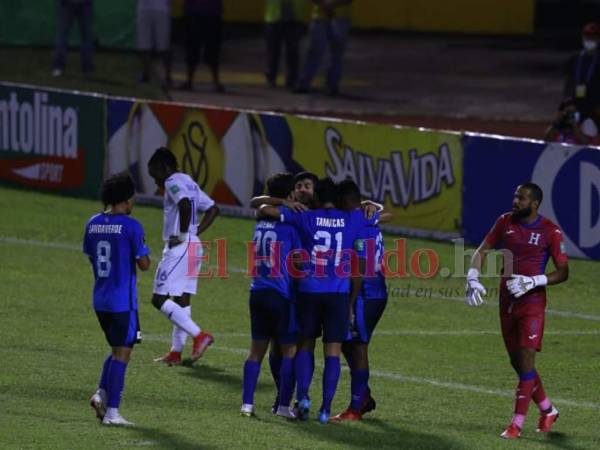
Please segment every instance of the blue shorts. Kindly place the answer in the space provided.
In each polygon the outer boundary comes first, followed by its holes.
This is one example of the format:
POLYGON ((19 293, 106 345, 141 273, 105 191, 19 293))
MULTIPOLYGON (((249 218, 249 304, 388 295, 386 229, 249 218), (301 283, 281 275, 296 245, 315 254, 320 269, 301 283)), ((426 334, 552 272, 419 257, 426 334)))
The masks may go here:
POLYGON ((137 310, 133 311, 119 312, 113 312, 95 311, 101 327, 104 332, 108 344, 112 347, 127 347, 132 348, 137 343, 141 342, 141 335, 137 310))
POLYGON ((310 339, 314 339, 323 336, 322 342, 326 343, 342 343, 350 338, 350 301, 349 294, 345 293, 309 293, 299 292, 297 304, 299 328, 300 334, 303 338, 310 339))
POLYGON ((355 327, 356 335, 354 335, 353 340, 358 342, 369 343, 373 332, 383 313, 387 304, 387 298, 365 300, 362 296, 358 296, 354 305, 355 327))
POLYGON ((252 339, 261 341, 273 339, 282 344, 291 344, 297 342, 297 329, 295 305, 293 301, 282 296, 278 291, 269 289, 250 291, 250 299, 249 303, 251 323, 251 329, 252 339))

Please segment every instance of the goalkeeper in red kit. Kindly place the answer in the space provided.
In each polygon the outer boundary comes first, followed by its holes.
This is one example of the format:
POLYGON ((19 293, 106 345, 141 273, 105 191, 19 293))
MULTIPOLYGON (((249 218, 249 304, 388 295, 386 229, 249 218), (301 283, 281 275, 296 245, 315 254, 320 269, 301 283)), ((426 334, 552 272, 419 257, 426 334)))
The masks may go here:
POLYGON ((568 261, 560 228, 537 212, 543 197, 542 190, 535 183, 527 183, 517 187, 513 200, 513 210, 500 216, 472 257, 466 285, 466 303, 471 306, 479 306, 483 303, 482 296, 487 293, 478 279, 486 253, 493 248, 501 249, 503 254, 503 266, 500 287, 500 319, 503 338, 511 363, 519 378, 515 396, 515 407, 512 422, 500 436, 506 439, 517 439, 520 435, 531 399, 537 404, 540 414, 537 432, 549 432, 559 416, 559 412, 546 396, 541 379, 535 368, 535 354, 542 349, 546 301, 546 286, 561 283, 568 279, 568 261), (546 275, 545 268, 550 256, 556 269, 546 275))

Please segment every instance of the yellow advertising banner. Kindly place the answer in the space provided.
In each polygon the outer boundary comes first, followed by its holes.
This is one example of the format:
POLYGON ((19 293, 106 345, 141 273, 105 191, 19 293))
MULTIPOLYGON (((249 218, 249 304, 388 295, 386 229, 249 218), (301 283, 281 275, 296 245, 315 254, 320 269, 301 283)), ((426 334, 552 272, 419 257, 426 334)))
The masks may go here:
POLYGON ((395 216, 387 230, 423 237, 446 238, 458 236, 461 224, 462 146, 460 134, 380 125, 304 118, 288 115, 202 108, 160 102, 138 102, 117 99, 108 101, 108 124, 107 171, 110 175, 127 169, 135 176, 138 194, 156 199, 156 187, 147 170, 147 161, 158 146, 168 146, 177 158, 180 170, 188 174, 226 211, 232 214, 251 215, 250 201, 253 196, 262 195, 266 181, 273 173, 311 171, 320 177, 328 176, 337 182, 350 178, 357 182, 364 197, 384 204, 395 216))
POLYGON ((438 232, 438 236, 458 234, 460 230, 462 173, 462 146, 460 134, 371 124, 363 124, 332 121, 319 121, 288 116, 287 121, 294 140, 294 159, 306 170, 314 172, 319 176, 330 176, 336 183, 350 177, 357 182, 364 197, 384 204, 395 215, 391 225, 396 230, 414 234, 434 236, 424 230, 438 232))

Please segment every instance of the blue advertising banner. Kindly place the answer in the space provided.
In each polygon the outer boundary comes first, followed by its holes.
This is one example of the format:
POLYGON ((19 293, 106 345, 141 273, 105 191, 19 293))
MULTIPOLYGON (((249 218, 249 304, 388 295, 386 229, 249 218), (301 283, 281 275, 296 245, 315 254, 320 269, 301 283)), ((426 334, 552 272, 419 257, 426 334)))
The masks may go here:
POLYGON ((500 214, 511 210, 512 197, 517 185, 530 181, 540 185, 545 195, 539 212, 554 222, 563 230, 567 251, 570 256, 600 260, 600 150, 591 148, 494 137, 473 135, 466 133, 464 141, 464 170, 463 223, 465 240, 473 244, 479 244, 500 214))

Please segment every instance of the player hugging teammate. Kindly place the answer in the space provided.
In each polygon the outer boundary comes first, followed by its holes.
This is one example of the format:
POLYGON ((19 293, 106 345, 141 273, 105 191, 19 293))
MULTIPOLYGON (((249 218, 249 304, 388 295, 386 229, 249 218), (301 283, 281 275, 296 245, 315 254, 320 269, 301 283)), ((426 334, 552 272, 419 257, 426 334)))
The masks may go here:
POLYGON ((370 203, 361 206, 359 190, 355 183, 347 180, 337 186, 330 178, 319 180, 313 174, 304 173, 296 175, 293 196, 290 174, 278 174, 268 181, 269 196, 252 199, 253 206, 261 205, 257 214, 259 219, 254 236, 254 259, 258 266, 251 286, 250 303, 252 338, 252 347, 244 368, 244 383, 242 415, 254 415, 253 397, 262 359, 270 340, 274 343, 269 360, 278 391, 276 403, 272 409, 275 414, 292 419, 307 420, 311 406, 309 391, 314 371, 314 351, 316 338, 322 337, 325 357, 323 375, 322 400, 317 419, 323 424, 331 420, 360 420, 362 415, 375 407, 368 384, 369 374, 367 352, 370 337, 386 305, 387 294, 381 268, 383 241, 377 225, 381 218, 381 206, 370 203), (340 376, 340 357, 342 350, 351 369, 352 398, 348 410, 330 419, 331 406, 340 376), (297 401, 296 408, 289 408, 295 386, 297 401), (272 270, 274 261, 278 264, 277 271, 272 270), (287 249, 296 250, 292 257, 287 249), (282 189, 273 189, 281 182, 282 189), (294 316, 298 324, 294 328, 294 316), (299 240, 300 247, 294 247, 299 240))

